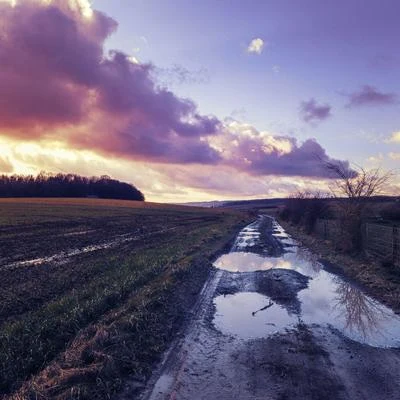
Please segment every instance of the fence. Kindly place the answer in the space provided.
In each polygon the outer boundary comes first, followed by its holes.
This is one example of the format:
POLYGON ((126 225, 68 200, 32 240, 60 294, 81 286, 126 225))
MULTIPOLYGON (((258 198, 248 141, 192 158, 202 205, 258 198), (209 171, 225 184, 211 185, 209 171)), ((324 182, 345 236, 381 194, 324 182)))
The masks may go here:
MULTIPOLYGON (((400 227, 386 225, 374 223, 365 223, 363 227, 363 235, 362 244, 365 251, 380 260, 391 262, 395 265, 400 266, 400 227)), ((343 234, 339 221, 335 220, 324 220, 320 219, 316 221, 315 229, 315 233, 320 237, 326 240, 335 240, 343 234)))
POLYGON ((320 237, 326 240, 331 240, 337 238, 341 233, 341 227, 339 221, 333 220, 328 220, 318 219, 316 222, 314 229, 315 233, 320 237))
POLYGON ((379 259, 392 262, 396 265, 400 265, 400 245, 399 228, 397 227, 383 225, 370 223, 365 224, 365 232, 363 244, 366 251, 379 259))

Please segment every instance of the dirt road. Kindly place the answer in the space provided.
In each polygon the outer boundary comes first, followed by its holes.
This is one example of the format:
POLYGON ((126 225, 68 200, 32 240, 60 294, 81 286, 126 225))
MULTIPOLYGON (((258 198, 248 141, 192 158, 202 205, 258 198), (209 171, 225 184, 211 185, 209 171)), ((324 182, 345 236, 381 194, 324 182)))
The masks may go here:
POLYGON ((326 271, 310 252, 299 247, 272 218, 262 216, 240 232, 230 253, 221 256, 215 263, 216 269, 205 285, 193 313, 193 317, 181 336, 172 346, 155 372, 142 396, 142 400, 181 399, 243 399, 400 399, 400 318, 389 309, 367 296, 354 284, 326 271))

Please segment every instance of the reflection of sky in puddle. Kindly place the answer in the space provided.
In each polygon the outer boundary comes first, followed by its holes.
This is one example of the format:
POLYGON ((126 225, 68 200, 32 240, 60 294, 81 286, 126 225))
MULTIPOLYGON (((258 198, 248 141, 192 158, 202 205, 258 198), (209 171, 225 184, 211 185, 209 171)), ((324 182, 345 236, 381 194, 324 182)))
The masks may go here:
POLYGON ((327 324, 342 332, 347 337, 361 343, 365 343, 377 347, 400 347, 400 318, 393 311, 369 297, 356 287, 336 276, 325 271, 321 271, 318 276, 309 282, 309 288, 299 293, 299 299, 302 304, 302 313, 301 317, 304 322, 310 324, 315 323, 321 325, 327 324))
POLYGON ((220 257, 214 262, 214 266, 220 269, 226 270, 232 272, 249 272, 263 270, 268 270, 274 268, 283 268, 290 269, 291 267, 290 262, 289 262, 282 258, 263 257, 259 255, 254 253, 244 252, 233 252, 225 254, 220 257))
POLYGON ((285 309, 276 303, 271 304, 268 297, 257 293, 242 292, 232 295, 222 295, 215 298, 214 302, 217 310, 214 319, 214 324, 217 329, 226 334, 238 336, 245 339, 250 339, 261 338, 281 331, 288 327, 296 324, 298 319, 295 315, 290 316, 285 309), (260 310, 265 307, 269 307, 265 310, 260 310))
MULTIPOLYGON (((400 347, 400 317, 395 314, 388 308, 367 296, 355 286, 334 275, 323 270, 321 265, 312 253, 296 246, 291 248, 291 252, 277 258, 260 256, 256 254, 237 251, 223 255, 213 264, 218 268, 233 272, 246 272, 279 268, 294 270, 304 275, 311 277, 308 288, 299 292, 298 297, 301 302, 301 320, 307 324, 329 325, 338 330, 351 339, 377 347, 400 347)), ((294 316, 289 316, 285 309, 275 304, 253 316, 252 312, 262 308, 269 304, 268 297, 255 293, 239 293, 234 295, 220 296, 215 299, 215 303, 217 311, 214 322, 217 328, 224 332, 237 335, 246 338, 267 336, 286 327, 291 327, 298 319, 294 316), (276 325, 267 325, 268 321, 276 325)), ((277 223, 274 227, 275 235, 279 239, 285 237, 284 241, 296 242, 289 237, 277 223)))
POLYGON ((260 220, 256 221, 240 231, 233 246, 233 251, 243 250, 247 248, 255 246, 258 243, 260 236, 259 228, 260 220))
POLYGON ((266 257, 255 253, 235 251, 222 255, 214 263, 214 267, 232 272, 247 272, 268 270, 275 268, 290 269, 295 270, 307 276, 313 277, 318 274, 322 267, 316 260, 312 260, 312 255, 309 253, 300 249, 295 248, 290 252, 285 253, 282 257, 266 257))

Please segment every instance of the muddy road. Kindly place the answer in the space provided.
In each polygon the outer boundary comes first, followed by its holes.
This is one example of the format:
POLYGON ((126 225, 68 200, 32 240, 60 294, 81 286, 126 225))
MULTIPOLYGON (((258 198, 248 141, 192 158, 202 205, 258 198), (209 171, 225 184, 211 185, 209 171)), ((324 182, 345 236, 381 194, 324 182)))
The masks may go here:
MULTIPOLYGON (((326 270, 307 249, 300 248, 271 217, 262 216, 240 232, 231 251, 215 261, 215 270, 205 284, 188 325, 166 354, 141 397, 145 400, 178 399, 277 399, 400 399, 400 318, 389 309, 368 296, 356 285, 326 270)), ((122 398, 132 398, 126 392, 122 398)))

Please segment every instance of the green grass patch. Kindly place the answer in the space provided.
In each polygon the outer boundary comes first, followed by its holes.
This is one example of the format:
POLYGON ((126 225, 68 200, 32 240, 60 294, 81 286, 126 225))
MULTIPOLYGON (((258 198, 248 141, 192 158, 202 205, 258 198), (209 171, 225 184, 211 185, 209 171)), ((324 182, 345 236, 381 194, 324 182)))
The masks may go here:
MULTIPOLYGON (((34 299, 22 308, 23 312, 0 324, 0 393, 12 393, 22 387, 25 398, 57 398, 56 393, 71 393, 72 388, 89 396, 101 394, 106 398, 118 388, 122 377, 128 374, 148 373, 151 365, 165 347, 179 321, 179 309, 184 313, 187 294, 199 289, 211 256, 245 223, 243 214, 174 207, 133 208, 128 210, 120 206, 112 212, 103 204, 102 212, 87 209, 92 205, 86 205, 83 212, 68 209, 65 218, 56 212, 54 218, 48 210, 47 221, 56 224, 43 232, 43 221, 37 216, 44 215, 43 204, 38 204, 27 228, 33 238, 37 223, 41 226, 41 234, 52 235, 52 228, 58 232, 68 228, 77 218, 82 225, 82 218, 89 225, 101 226, 102 219, 114 218, 112 225, 113 232, 124 232, 128 229, 158 229, 162 227, 165 231, 140 241, 69 260, 66 264, 55 266, 47 265, 2 271, 14 286, 17 297, 8 299, 18 305, 23 294, 34 299), (63 371, 68 370, 76 379, 68 380, 65 373, 57 374, 50 368, 55 363, 63 371), (98 336, 98 332, 106 332, 107 340, 96 340, 92 344, 91 330, 98 336), (77 340, 81 348, 92 348, 90 351, 71 351, 78 347, 77 340), (176 305, 177 293, 184 299, 176 305), (128 217, 131 225, 125 225, 128 217), (23 279, 30 276, 28 283, 23 279)), ((25 210, 22 215, 9 225, 18 230, 20 223, 25 218, 25 210)), ((0 289, 11 297, 13 291, 0 289)), ((110 226, 105 224, 104 238, 110 226)), ((13 232, 8 229, 4 234, 9 235, 13 232)))

